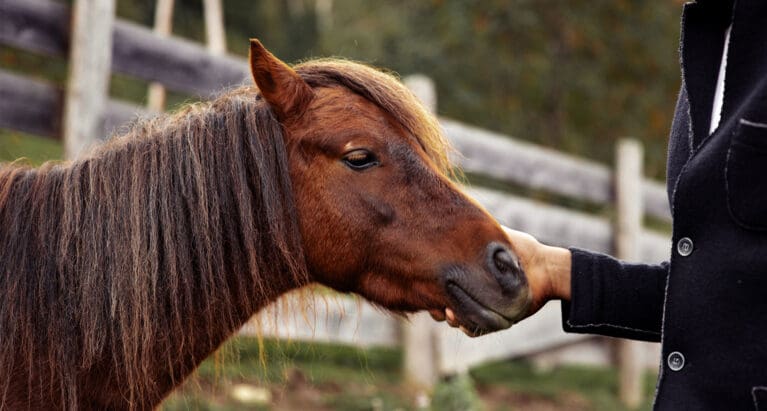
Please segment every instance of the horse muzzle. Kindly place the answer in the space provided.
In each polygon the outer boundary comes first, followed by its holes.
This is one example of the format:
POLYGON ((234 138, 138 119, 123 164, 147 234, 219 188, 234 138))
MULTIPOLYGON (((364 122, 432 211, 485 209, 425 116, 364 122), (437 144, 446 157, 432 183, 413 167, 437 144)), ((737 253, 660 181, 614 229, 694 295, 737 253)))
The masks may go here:
POLYGON ((460 327, 469 336, 476 336, 508 328, 526 315, 531 299, 527 279, 516 255, 505 245, 494 242, 487 246, 482 263, 475 265, 450 265, 444 269, 441 277, 449 302, 449 308, 455 315, 447 318, 449 325, 460 327))

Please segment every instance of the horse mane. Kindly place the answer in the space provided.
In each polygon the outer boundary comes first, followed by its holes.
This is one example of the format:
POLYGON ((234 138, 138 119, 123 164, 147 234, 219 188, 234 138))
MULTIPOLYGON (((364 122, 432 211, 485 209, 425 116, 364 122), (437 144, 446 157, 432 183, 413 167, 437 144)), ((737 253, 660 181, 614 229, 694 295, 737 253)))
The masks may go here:
MULTIPOLYGON (((191 352, 202 341, 212 351, 251 315, 286 290, 308 283, 292 191, 282 128, 254 87, 240 87, 206 103, 193 104, 173 114, 135 122, 126 133, 93 150, 88 156, 66 163, 49 162, 38 168, 12 164, 0 166, 0 370, 0 410, 6 407, 13 376, 28 376, 28 399, 58 397, 63 408, 77 409, 90 394, 77 388, 109 380, 124 390, 120 394, 131 408, 144 408, 143 400, 162 394, 163 384, 176 385, 197 363, 188 364, 189 359, 210 353, 191 352), (181 368, 181 375, 170 375, 171 381, 157 381, 149 364, 165 364, 168 369, 181 368), (59 386, 48 387, 41 381, 57 381, 59 386), (89 376, 90 369, 104 372, 89 376)), ((439 170, 449 174, 448 147, 435 120, 395 78, 372 68, 348 61, 324 60, 302 63, 295 70, 313 87, 343 86, 367 98, 397 119, 419 142, 439 170)))
POLYGON ((78 371, 99 367, 106 356, 111 363, 105 367, 123 388, 128 402, 154 395, 155 388, 147 364, 164 363, 173 368, 178 360, 197 354, 187 351, 206 338, 213 349, 222 337, 212 329, 231 333, 269 298, 291 286, 307 283, 281 128, 264 102, 254 99, 255 89, 242 89, 223 96, 210 103, 191 106, 173 115, 138 122, 124 135, 95 150, 88 157, 66 164, 49 163, 38 169, 6 165, 0 172, 0 369, 6 370, 0 380, 0 393, 5 397, 12 370, 39 366, 40 358, 50 368, 36 371, 51 374, 62 385, 55 388, 67 409, 77 409, 79 397, 90 393, 75 391, 81 383, 78 371))

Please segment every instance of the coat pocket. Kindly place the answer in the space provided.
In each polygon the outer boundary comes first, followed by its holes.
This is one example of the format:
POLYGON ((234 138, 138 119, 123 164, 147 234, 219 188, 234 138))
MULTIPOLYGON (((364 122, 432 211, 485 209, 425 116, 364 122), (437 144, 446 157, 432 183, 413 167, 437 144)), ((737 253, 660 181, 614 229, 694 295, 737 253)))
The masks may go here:
POLYGON ((767 386, 756 386, 752 388, 752 397, 754 402, 754 406, 756 411, 763 411, 767 410, 767 386))
POLYGON ((733 220, 744 228, 755 230, 767 230, 767 124, 752 122, 741 118, 730 143, 725 170, 727 201, 729 212, 733 220))

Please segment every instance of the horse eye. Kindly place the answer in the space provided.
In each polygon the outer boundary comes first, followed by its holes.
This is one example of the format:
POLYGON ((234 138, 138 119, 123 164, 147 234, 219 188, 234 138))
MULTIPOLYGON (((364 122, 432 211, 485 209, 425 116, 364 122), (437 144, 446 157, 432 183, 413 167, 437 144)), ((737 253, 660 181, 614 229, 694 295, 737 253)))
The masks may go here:
POLYGON ((359 149, 350 152, 346 154, 343 158, 344 163, 350 168, 354 170, 359 171, 363 170, 379 165, 379 162, 375 155, 367 150, 363 149, 359 149))

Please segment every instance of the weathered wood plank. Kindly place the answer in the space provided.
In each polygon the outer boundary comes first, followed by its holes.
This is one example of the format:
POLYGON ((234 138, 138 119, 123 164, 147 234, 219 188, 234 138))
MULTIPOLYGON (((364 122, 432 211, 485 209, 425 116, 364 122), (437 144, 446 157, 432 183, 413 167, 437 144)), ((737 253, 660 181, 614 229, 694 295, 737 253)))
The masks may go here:
POLYGON ((223 8, 221 0, 203 0, 203 4, 205 25, 207 49, 216 55, 223 55, 226 51, 226 33, 224 23, 223 8))
MULTIPOLYGON (((345 295, 322 296, 314 295, 302 300, 292 295, 287 295, 260 313, 239 331, 244 335, 259 335, 281 339, 346 344, 365 347, 377 346, 394 347, 402 345, 399 333, 400 321, 363 300, 345 295)), ((559 302, 551 302, 533 317, 515 325, 511 329, 477 338, 471 339, 459 331, 442 324, 434 324, 439 347, 437 360, 440 374, 453 374, 487 361, 524 356, 589 338, 582 334, 567 334, 562 331, 559 302)))
MULTIPOLYGON (((344 295, 322 296, 314 295, 302 301, 289 294, 260 313, 239 331, 244 335, 257 335, 294 341, 308 341, 352 345, 360 347, 396 347, 402 345, 399 333, 400 321, 361 299, 344 295)), ((438 323, 434 323, 437 339, 439 372, 444 375, 454 374, 488 361, 527 356, 588 339, 593 337, 582 334, 566 334, 561 327, 560 302, 550 302, 535 316, 514 325, 511 329, 481 337, 471 339, 459 331, 438 323)))
MULTIPOLYGON (((0 70, 0 127, 16 130, 38 135, 60 139, 61 133, 61 125, 60 121, 63 107, 63 91, 51 84, 0 70)), ((151 112, 141 107, 118 101, 111 100, 106 103, 104 117, 103 128, 99 130, 98 136, 102 139, 107 138, 122 127, 129 121, 138 117, 151 116, 151 112)))
POLYGON ((111 70, 111 52, 116 0, 76 0, 73 7, 72 28, 67 83, 65 94, 63 121, 63 138, 66 157, 70 159, 76 158, 99 140, 103 129, 104 113, 108 99, 111 70))
MULTIPOLYGON (((227 55, 214 56, 201 45, 176 37, 160 37, 147 28, 118 19, 114 24, 112 65, 115 72, 131 75, 149 81, 158 81, 169 89, 207 98, 225 88, 243 83, 249 75, 245 59, 227 55)), ((0 4, 0 42, 46 55, 63 56, 67 54, 69 46, 70 18, 69 8, 61 4, 40 0, 3 0, 0 4)))
MULTIPOLYGON (((615 152, 615 178, 614 182, 616 197, 615 206, 616 214, 614 226, 615 257, 625 260, 636 260, 640 258, 642 221, 643 214, 642 205, 643 148, 637 140, 623 139, 618 142, 615 152)), ((618 392, 621 402, 629 409, 637 409, 642 401, 642 378, 644 370, 642 355, 644 348, 641 342, 628 340, 619 340, 614 342, 615 352, 615 364, 618 369, 618 392)))
MULTIPOLYGON (((171 36, 172 30, 173 14, 174 0, 157 0, 155 10, 154 26, 153 30, 156 35, 163 37, 171 36)), ((148 88, 147 101, 147 107, 151 110, 161 112, 165 110, 166 100, 166 91, 163 85, 158 82, 151 82, 148 88)))
MULTIPOLYGON (((506 181, 510 181, 521 185, 599 204, 611 203, 613 198, 610 169, 603 165, 515 139, 442 117, 440 121, 444 131, 460 153, 453 161, 469 172, 484 174, 506 181)), ((643 202, 647 213, 663 220, 670 221, 670 214, 665 189, 658 183, 646 179, 643 185, 643 202)))
MULTIPOLYGON (((280 300, 271 307, 260 313, 239 331, 244 335, 258 335, 295 341, 308 341, 352 345, 360 347, 396 347, 402 345, 399 333, 400 321, 363 300, 345 295, 337 295, 325 297, 315 295, 302 302, 289 295, 280 300)), ((534 316, 516 324, 508 330, 472 339, 457 330, 438 323, 434 323, 437 339, 439 372, 444 375, 453 374, 489 361, 528 356, 593 338, 584 334, 567 334, 561 328, 560 302, 551 302, 534 316)))
MULTIPOLYGON (((467 193, 476 199, 501 223, 511 228, 529 233, 547 244, 565 247, 573 246, 603 253, 613 253, 613 237, 610 223, 605 219, 532 200, 522 198, 483 188, 472 187, 465 189, 467 193)), ((640 261, 654 263, 658 263, 669 259, 671 247, 669 237, 647 230, 643 230, 640 239, 640 261)))
POLYGON ((61 132, 61 125, 60 121, 63 97, 63 93, 53 85, 16 75, 0 70, 0 127, 16 130, 42 136, 58 138, 61 132))
POLYGON ((118 21, 116 25, 114 42, 114 71, 135 76, 147 80, 160 82, 169 89, 197 95, 203 98, 208 98, 218 93, 223 89, 242 84, 249 78, 249 72, 245 60, 227 55, 214 56, 203 47, 195 43, 175 37, 161 38, 148 29, 128 22, 118 21))
POLYGON ((446 134, 455 145, 461 155, 456 157, 456 162, 468 171, 479 172, 504 180, 513 181, 534 189, 541 189, 572 197, 591 201, 599 204, 611 202, 612 198, 610 181, 611 177, 610 169, 604 166, 529 143, 510 139, 505 136, 443 118, 441 124, 446 134))
POLYGON ((53 56, 64 56, 68 53, 70 28, 69 9, 66 5, 57 2, 37 0, 1 0, 0 5, 0 42, 22 49, 53 56))
MULTIPOLYGON (((326 295, 313 294, 302 297, 294 294, 288 294, 260 312, 239 331, 243 335, 259 335, 283 339, 346 344, 365 347, 374 346, 382 346, 391 347, 400 345, 399 328, 400 320, 358 297, 338 294, 326 295)), ((306 293, 310 291, 302 290, 297 293, 306 293)))
POLYGON ((619 141, 615 151, 616 164, 615 169, 615 179, 614 183, 616 196, 615 207, 614 243, 617 257, 626 260, 635 260, 640 259, 640 244, 638 240, 641 236, 643 211, 641 198, 642 194, 642 170, 643 150, 641 144, 635 140, 624 139, 619 141))
POLYGON ((670 204, 668 200, 667 190, 665 185, 656 181, 648 179, 644 179, 642 183, 642 193, 644 212, 645 214, 666 222, 670 222, 672 217, 671 218, 670 204))
POLYGON ((458 330, 446 326, 438 328, 438 333, 440 360, 440 370, 443 375, 450 375, 490 361, 513 358, 546 351, 547 349, 587 339, 591 337, 584 334, 569 334, 562 331, 560 301, 551 301, 533 316, 514 325, 510 329, 471 339, 458 330))

